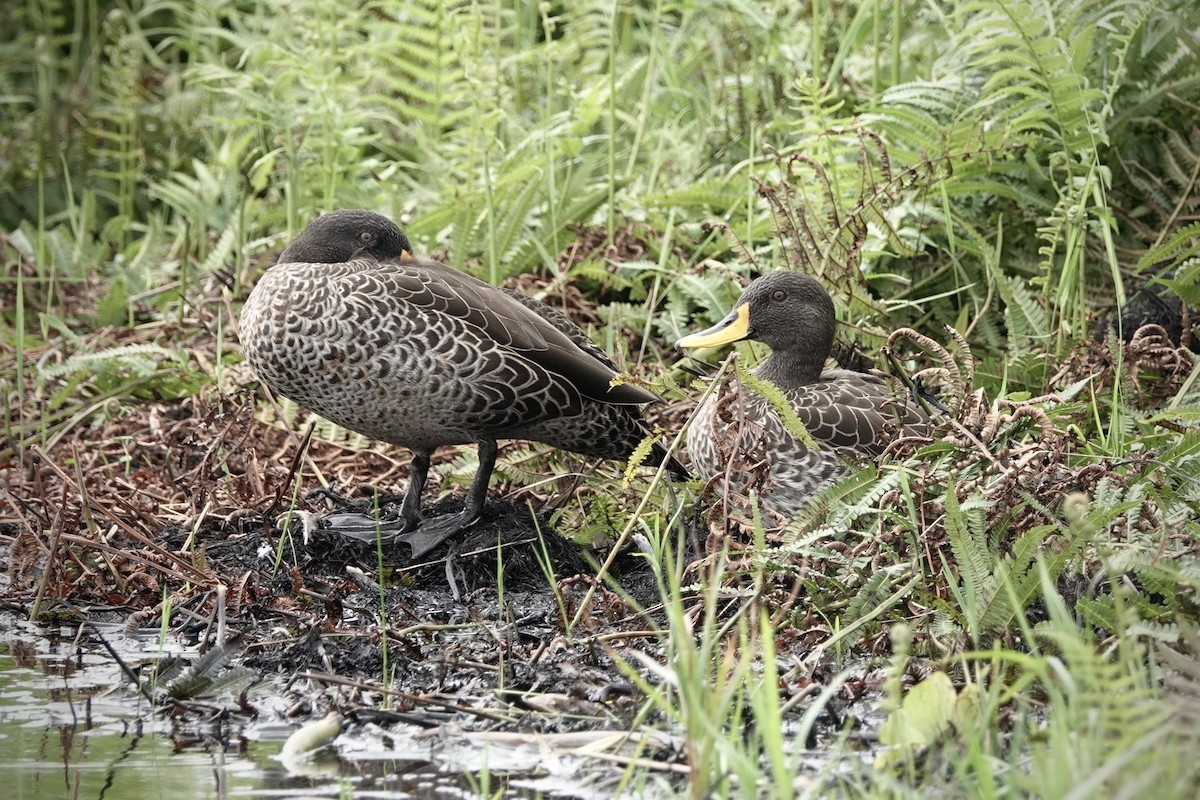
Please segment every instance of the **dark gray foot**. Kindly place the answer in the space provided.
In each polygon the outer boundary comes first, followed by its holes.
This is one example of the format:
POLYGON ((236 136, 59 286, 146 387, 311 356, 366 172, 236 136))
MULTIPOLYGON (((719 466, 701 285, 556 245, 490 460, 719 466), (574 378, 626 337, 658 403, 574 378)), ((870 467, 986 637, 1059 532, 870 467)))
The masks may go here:
POLYGON ((322 531, 373 544, 378 539, 388 545, 398 542, 408 544, 412 550, 412 559, 421 558, 474 523, 479 516, 460 513, 421 521, 416 529, 406 528, 403 518, 377 519, 365 514, 338 512, 321 517, 319 524, 322 531))
POLYGON ((377 537, 386 543, 390 543, 399 534, 407 529, 405 520, 399 517, 392 519, 374 517, 366 514, 343 512, 335 512, 320 518, 320 529, 329 532, 370 543, 374 543, 377 537))
POLYGON ((478 513, 464 512, 453 516, 445 516, 423 521, 416 530, 395 536, 395 541, 408 544, 412 549, 412 560, 419 559, 436 548, 442 543, 460 533, 478 519, 478 513))

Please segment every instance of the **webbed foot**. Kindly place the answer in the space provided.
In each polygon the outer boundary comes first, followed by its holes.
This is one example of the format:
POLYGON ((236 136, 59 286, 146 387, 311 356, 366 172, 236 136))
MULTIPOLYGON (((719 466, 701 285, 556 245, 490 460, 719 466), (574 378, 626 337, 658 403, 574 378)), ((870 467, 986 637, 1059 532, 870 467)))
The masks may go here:
POLYGON ((397 535, 412 528, 403 517, 388 518, 384 517, 377 518, 367 514, 344 512, 335 512, 320 518, 319 525, 321 530, 373 544, 378 538, 385 543, 391 543, 397 535))
POLYGON ((395 541, 407 544, 412 548, 412 560, 419 559, 436 548, 442 543, 458 534, 479 519, 479 512, 468 508, 461 513, 450 516, 444 516, 424 521, 414 530, 394 536, 395 541))

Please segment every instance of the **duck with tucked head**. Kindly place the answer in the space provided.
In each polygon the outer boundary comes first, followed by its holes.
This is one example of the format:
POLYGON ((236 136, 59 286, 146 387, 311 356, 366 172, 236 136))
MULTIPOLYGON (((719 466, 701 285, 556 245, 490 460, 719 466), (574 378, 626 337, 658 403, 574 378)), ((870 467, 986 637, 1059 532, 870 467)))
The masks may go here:
POLYGON ((817 280, 795 272, 778 271, 751 281, 728 315, 711 328, 679 339, 677 349, 710 348, 742 340, 760 341, 771 349, 770 355, 752 371, 754 375, 778 386, 819 449, 813 449, 789 432, 776 411, 762 395, 731 386, 710 393, 695 413, 686 440, 693 469, 706 481, 728 472, 736 488, 751 484, 758 464, 766 467, 767 475, 761 498, 763 506, 786 518, 796 515, 812 496, 848 473, 839 451, 877 457, 893 435, 928 436, 929 426, 925 412, 877 376, 839 369, 824 369, 834 340, 836 318, 831 296, 817 280))
MULTIPOLYGON (((638 408, 660 398, 637 385, 617 382, 618 372, 606 354, 562 314, 537 300, 501 290, 440 262, 414 257, 407 236, 389 219, 368 211, 344 210, 321 215, 303 231, 256 284, 241 313, 240 335, 247 359, 264 384, 334 422, 373 439, 402 445, 413 451, 409 485, 397 521, 378 523, 370 517, 353 535, 373 538, 378 528, 411 546, 415 559, 480 518, 500 439, 528 439, 587 456, 625 460, 650 433, 638 408), (441 445, 478 444, 479 466, 460 515, 423 520, 420 505, 433 450, 441 445)), ((656 443, 646 461, 666 465, 675 477, 685 477, 686 471, 656 443)))

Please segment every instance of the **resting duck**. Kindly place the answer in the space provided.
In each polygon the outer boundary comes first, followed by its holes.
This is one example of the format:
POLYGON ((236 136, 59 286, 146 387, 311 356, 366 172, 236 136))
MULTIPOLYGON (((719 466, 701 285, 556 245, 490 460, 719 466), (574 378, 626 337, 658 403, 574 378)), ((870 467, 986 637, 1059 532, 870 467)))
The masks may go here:
MULTIPOLYGON (((533 299, 504 291, 439 262, 413 257, 407 236, 389 219, 365 210, 342 210, 321 215, 304 230, 257 283, 241 311, 240 335, 247 360, 264 384, 340 425, 374 439, 402 445, 413 451, 409 485, 395 523, 364 517, 356 535, 373 538, 378 527, 410 545, 416 559, 479 519, 497 456, 497 439, 529 439, 588 456, 625 460, 649 433, 638 406, 660 399, 645 389, 629 383, 611 384, 619 374, 607 355, 561 313, 533 299), (423 521, 420 504, 433 450, 441 445, 477 443, 480 463, 461 514, 423 521)), ((660 465, 668 454, 656 443, 647 462, 660 465)), ((675 477, 687 474, 673 458, 666 463, 675 477)))
POLYGON ((678 340, 676 348, 707 348, 743 340, 759 340, 771 348, 771 353, 752 373, 778 387, 820 449, 811 449, 789 432, 766 398, 747 388, 729 384, 709 394, 694 415, 686 442, 693 468, 706 482, 729 471, 732 489, 750 485, 761 469, 767 471, 761 493, 762 506, 787 519, 802 509, 809 498, 849 472, 839 451, 877 457, 895 434, 928 436, 928 416, 879 376, 823 367, 833 345, 836 312, 828 292, 815 279, 790 271, 766 274, 749 284, 730 313, 713 327, 678 340))

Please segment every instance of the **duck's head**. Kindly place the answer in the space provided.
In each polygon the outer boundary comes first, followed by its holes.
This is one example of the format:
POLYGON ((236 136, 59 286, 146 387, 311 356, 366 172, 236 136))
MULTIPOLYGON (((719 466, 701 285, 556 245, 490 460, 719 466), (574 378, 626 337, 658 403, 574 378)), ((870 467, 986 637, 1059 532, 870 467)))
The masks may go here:
POLYGON ((728 315, 710 328, 681 338, 675 343, 678 349, 708 348, 743 340, 761 341, 772 349, 771 373, 786 371, 787 382, 808 382, 816 379, 832 347, 836 322, 833 302, 825 288, 813 278, 792 271, 778 271, 760 277, 748 285, 728 315))
POLYGON ((380 261, 411 256, 411 246, 405 234, 387 217, 365 210, 336 210, 320 216, 305 228, 280 256, 279 263, 341 263, 360 257, 372 257, 380 261))

